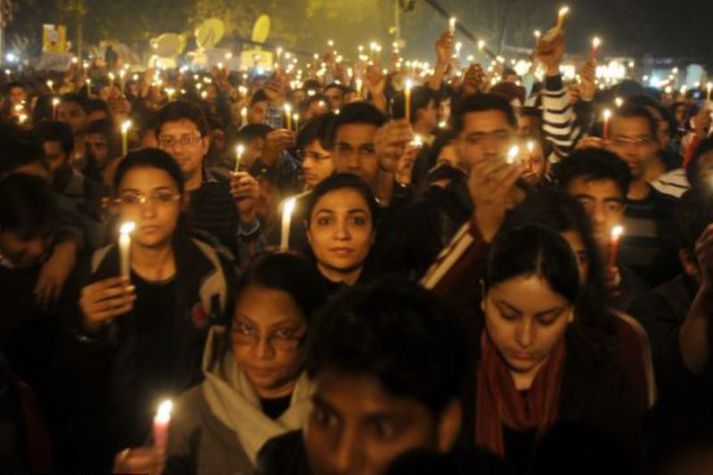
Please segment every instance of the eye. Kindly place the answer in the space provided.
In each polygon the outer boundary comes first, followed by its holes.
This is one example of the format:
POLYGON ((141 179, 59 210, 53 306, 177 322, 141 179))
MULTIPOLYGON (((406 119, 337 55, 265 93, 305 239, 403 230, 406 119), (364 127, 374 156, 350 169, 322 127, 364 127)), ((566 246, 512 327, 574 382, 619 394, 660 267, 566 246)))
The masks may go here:
POLYGON ((315 407, 312 412, 312 418, 316 425, 325 428, 336 427, 338 422, 336 417, 332 414, 325 410, 318 407, 315 407))
POLYGON ((141 198, 139 194, 134 194, 128 193, 130 194, 125 194, 121 195, 120 200, 123 203, 132 205, 133 204, 137 204, 141 202, 141 198))
POLYGON ((360 226, 364 226, 366 225, 368 220, 365 216, 353 216, 352 219, 352 223, 355 225, 360 226))
POLYGON ((373 427, 373 431, 376 437, 383 440, 393 440, 398 436, 400 432, 400 428, 397 424, 392 421, 381 420, 374 422, 373 427))
POLYGON ((156 202, 161 204, 165 204, 169 203, 174 200, 175 195, 173 193, 169 192, 159 192, 161 193, 156 193, 153 197, 153 198, 156 202))
POLYGON ((273 335, 275 338, 287 340, 295 339, 296 338, 297 330, 289 328, 285 328, 281 329, 278 329, 274 331, 273 335))
POLYGON ((317 225, 320 226, 326 226, 330 225, 333 221, 334 220, 330 217, 321 217, 317 219, 317 225))

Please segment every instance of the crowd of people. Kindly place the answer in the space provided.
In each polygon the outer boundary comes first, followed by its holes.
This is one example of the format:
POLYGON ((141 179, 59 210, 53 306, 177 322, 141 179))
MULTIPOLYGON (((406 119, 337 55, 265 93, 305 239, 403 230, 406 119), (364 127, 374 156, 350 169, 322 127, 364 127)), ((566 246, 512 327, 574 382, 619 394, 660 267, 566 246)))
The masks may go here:
POLYGON ((296 77, 294 68, 277 67, 267 75, 216 68, 196 74, 185 69, 128 74, 119 60, 85 69, 76 64, 65 73, 7 71, 0 110, 0 320, 0 471, 183 474, 402 474, 543 473, 691 475, 713 473, 712 317, 713 313, 713 144, 710 106, 691 91, 673 95, 627 80, 603 87, 596 76, 596 56, 587 58, 573 82, 559 73, 567 46, 563 32, 543 36, 532 53, 533 71, 521 77, 504 64, 454 66, 454 32, 446 31, 435 43, 435 67, 427 74, 396 61, 384 68, 376 59, 348 67, 330 50, 296 77), (174 401, 166 441, 156 435, 154 414, 165 398, 174 401), (135 230, 119 239, 121 225, 131 222, 135 230))

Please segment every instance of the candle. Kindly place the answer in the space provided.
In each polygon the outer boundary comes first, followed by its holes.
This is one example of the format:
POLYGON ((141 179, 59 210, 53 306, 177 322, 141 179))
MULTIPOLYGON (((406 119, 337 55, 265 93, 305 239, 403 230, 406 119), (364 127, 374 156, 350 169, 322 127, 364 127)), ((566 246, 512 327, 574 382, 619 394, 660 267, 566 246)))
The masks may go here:
POLYGON ((707 102, 710 102, 711 100, 711 93, 713 90, 713 83, 709 82, 708 82, 706 86, 707 92, 707 102))
POLYGON ((624 101, 621 97, 616 97, 615 100, 615 104, 617 108, 619 108, 623 105, 624 101))
POLYGON ((122 123, 121 127, 122 139, 122 154, 123 156, 127 155, 128 151, 128 132, 132 126, 132 122, 129 120, 127 120, 122 123))
POLYGON ((423 145, 423 137, 419 134, 414 134, 414 138, 413 139, 410 143, 410 145, 417 148, 421 148, 423 145))
POLYGON ((601 39, 598 37, 594 37, 592 41, 592 48, 590 58, 592 60, 596 60, 598 50, 601 44, 601 39))
POLYGON ((456 30, 457 18, 455 17, 451 17, 449 20, 449 32, 452 34, 454 34, 456 30))
POLYGON ((359 98, 362 98, 363 96, 363 81, 360 79, 356 79, 356 87, 359 98))
POLYGON ((287 251, 289 248, 289 235, 292 213, 293 213, 296 201, 295 198, 290 198, 284 202, 283 207, 282 217, 281 238, 281 243, 280 247, 281 251, 287 251))
POLYGON ((53 98, 52 101, 52 120, 57 120, 57 108, 60 102, 61 101, 57 98, 53 98))
POLYGON ((110 83, 111 87, 114 87, 115 76, 113 72, 109 72, 108 75, 109 80, 110 78, 110 83))
POLYGON ((507 154, 506 160, 506 164, 507 163, 511 165, 515 164, 519 162, 519 158, 520 148, 518 145, 513 145, 509 150, 507 154))
POLYGON ((53 89, 54 83, 54 81, 52 80, 47 80, 47 82, 46 83, 52 94, 53 92, 54 94, 54 87, 53 89))
POLYGON ((566 16, 569 12, 569 8, 568 6, 564 6, 559 10, 557 20, 556 29, 558 32, 562 30, 564 25, 564 20, 566 16))
POLYGON ((131 238, 130 234, 135 230, 135 222, 126 222, 120 227, 119 244, 120 266, 120 276, 129 278, 130 274, 130 254, 131 238))
POLYGON ((290 130, 292 129, 292 116, 291 114, 292 108, 290 104, 286 104, 285 103, 284 108, 286 123, 286 128, 290 130))
POLYGON ((609 136, 609 124, 612 114, 611 110, 607 109, 606 108, 603 112, 603 136, 604 140, 608 140, 609 136))
POLYGON ((611 231, 611 236, 609 250, 609 260, 608 264, 610 268, 615 268, 616 264, 619 242, 620 238, 623 233, 623 226, 614 226, 611 231))
POLYGON ((18 123, 21 125, 25 123, 27 121, 28 115, 24 113, 21 113, 18 117, 18 123))
POLYGON ((237 173, 239 170, 240 163, 245 150, 245 149, 244 145, 240 144, 239 143, 236 147, 236 159, 234 171, 237 173))
POLYGON ((241 110, 241 122, 243 126, 247 125, 248 121, 248 111, 247 107, 243 107, 241 110))
POLYGON ((124 93, 125 89, 125 82, 126 70, 123 69, 119 71, 120 83, 120 89, 122 94, 124 93))
POLYGON ((481 64, 483 64, 485 60, 485 52, 486 42, 482 39, 478 41, 478 49, 480 54, 480 58, 481 64))
POLYGON ((528 168, 531 173, 534 172, 534 164, 533 166, 534 156, 535 143, 533 140, 529 140, 526 145, 528 152, 528 168))
POLYGON ((413 86, 411 79, 407 79, 405 83, 404 97, 405 97, 405 118, 410 124, 411 120, 411 90, 413 86))
POLYGON ((173 404, 169 399, 161 403, 155 416, 153 422, 153 430, 154 448, 164 451, 167 449, 168 441, 168 435, 171 418, 171 413, 173 409, 173 404))
POLYGON ((292 116, 293 121, 294 123, 295 131, 299 131, 299 115, 298 113, 294 113, 292 116))

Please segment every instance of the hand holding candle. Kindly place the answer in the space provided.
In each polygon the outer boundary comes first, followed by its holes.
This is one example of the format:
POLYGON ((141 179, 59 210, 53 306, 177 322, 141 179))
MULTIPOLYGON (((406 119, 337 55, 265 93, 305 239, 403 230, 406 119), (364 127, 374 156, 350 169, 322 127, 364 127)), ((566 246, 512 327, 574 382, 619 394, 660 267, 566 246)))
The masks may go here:
POLYGON ((131 264, 130 262, 131 234, 135 229, 135 222, 125 222, 120 229, 119 243, 120 267, 120 275, 123 277, 130 277, 131 264))
POLYGON ((171 414, 173 409, 173 403, 169 400, 165 400, 159 407, 153 422, 153 431, 154 447, 162 451, 166 451, 168 444, 168 436, 171 418, 171 414))
POLYGON ((290 198, 283 203, 282 218, 281 235, 281 239, 280 250, 285 251, 289 250, 289 238, 292 214, 294 210, 296 202, 296 198, 290 198))
POLYGON ((292 129, 292 108, 290 104, 285 104, 284 107, 286 128, 290 130, 292 129))

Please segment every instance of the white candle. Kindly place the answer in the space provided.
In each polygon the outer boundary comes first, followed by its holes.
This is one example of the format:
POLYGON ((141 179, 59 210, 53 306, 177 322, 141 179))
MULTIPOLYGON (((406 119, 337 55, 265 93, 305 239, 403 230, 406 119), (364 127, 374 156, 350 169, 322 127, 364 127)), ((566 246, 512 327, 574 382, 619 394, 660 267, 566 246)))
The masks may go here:
POLYGON ((54 94, 54 87, 53 89, 54 83, 54 81, 52 80, 47 80, 47 82, 46 83, 52 94, 53 92, 54 94))
POLYGON ((122 156, 126 156, 128 152, 128 132, 132 126, 132 122, 129 120, 127 120, 122 123, 121 127, 122 139, 122 156))
POLYGON ((598 50, 601 45, 601 39, 598 37, 594 37, 592 41, 591 59, 596 59, 598 50))
POLYGON ((298 113, 294 113, 292 116, 293 121, 294 123, 295 131, 299 131, 299 115, 298 113))
POLYGON ((247 125, 248 121, 248 111, 247 107, 243 107, 241 110, 241 125, 243 126, 247 125))
POLYGON ((236 147, 236 159, 234 172, 235 170, 236 174, 239 170, 240 163, 243 155, 244 153, 245 148, 242 144, 238 144, 236 147))
POLYGON ((281 239, 281 243, 280 247, 281 251, 287 251, 289 248, 289 238, 292 213, 293 213, 296 201, 295 198, 290 198, 284 202, 283 207, 282 216, 281 239))
POLYGON ((454 34, 456 30, 457 18, 455 17, 451 17, 449 21, 449 32, 452 34, 454 34))
POLYGON ((606 108, 603 112, 603 136, 604 140, 608 140, 609 136, 609 124, 612 114, 611 110, 607 109, 606 108))
POLYGON ((404 93, 405 97, 405 118, 410 124, 411 114, 411 92, 413 85, 412 79, 407 79, 405 83, 405 89, 404 93))
POLYGON ((292 108, 290 104, 285 104, 284 107, 286 123, 286 128, 290 130, 292 129, 292 118, 291 114, 292 108))
POLYGON ((52 101, 52 120, 57 120, 57 108, 60 103, 60 100, 57 98, 53 98, 52 101))
POLYGON ((129 278, 130 274, 130 256, 131 238, 130 234, 135 230, 135 222, 125 222, 120 228, 119 242, 120 266, 120 276, 129 278))
POLYGON ((515 164, 519 162, 519 158, 520 148, 518 145, 513 145, 509 150, 507 154, 506 161, 507 163, 511 165, 515 164))
POLYGON ((623 226, 614 226, 611 231, 611 235, 609 251, 609 260, 608 264, 610 268, 615 268, 618 251, 619 242, 620 238, 623 233, 623 226))
POLYGON ((161 403, 155 416, 153 422, 153 430, 154 448, 166 451, 168 443, 168 435, 173 407, 173 404, 171 400, 166 400, 161 403))

